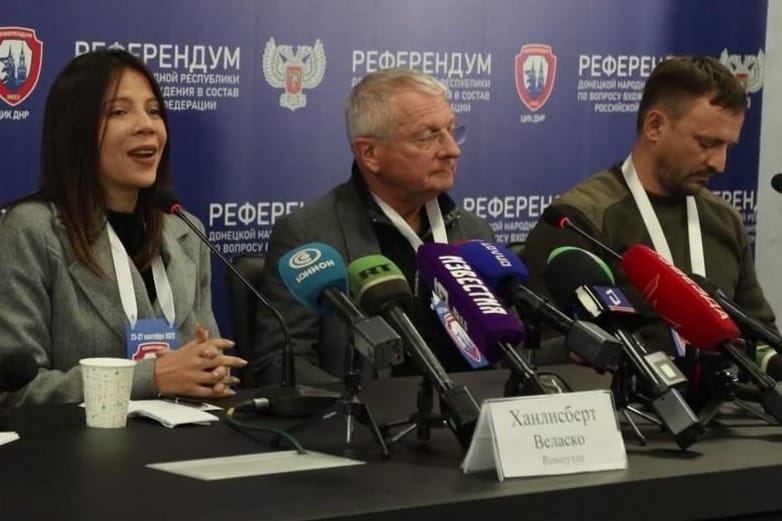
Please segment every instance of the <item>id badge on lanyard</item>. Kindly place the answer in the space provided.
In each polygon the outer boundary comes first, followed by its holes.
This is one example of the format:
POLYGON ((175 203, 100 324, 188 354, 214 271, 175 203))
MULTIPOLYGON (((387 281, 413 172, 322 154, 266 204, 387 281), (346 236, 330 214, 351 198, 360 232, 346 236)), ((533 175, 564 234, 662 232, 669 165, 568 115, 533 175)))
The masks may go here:
POLYGON ((155 353, 163 349, 175 349, 179 344, 175 325, 175 313, 172 290, 160 254, 152 260, 153 277, 157 295, 165 320, 159 318, 149 319, 138 319, 138 311, 128 255, 118 236, 108 222, 107 227, 112 256, 122 307, 127 319, 125 328, 126 344, 126 351, 128 358, 135 360, 154 357, 155 353))

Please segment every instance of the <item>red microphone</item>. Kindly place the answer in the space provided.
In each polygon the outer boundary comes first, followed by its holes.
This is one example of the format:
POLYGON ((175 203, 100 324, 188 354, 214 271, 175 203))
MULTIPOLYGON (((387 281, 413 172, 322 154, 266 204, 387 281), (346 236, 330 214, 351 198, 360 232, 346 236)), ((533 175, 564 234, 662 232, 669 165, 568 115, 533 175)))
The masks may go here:
POLYGON ((638 244, 630 247, 624 254, 621 260, 621 265, 627 277, 659 314, 685 339, 698 347, 709 350, 717 350, 721 343, 735 341, 740 335, 738 328, 726 311, 696 283, 676 267, 663 258, 659 253, 645 245, 638 244))
POLYGON ((627 250, 621 260, 622 267, 630 281, 661 316, 686 339, 702 349, 717 350, 741 369, 758 388, 761 403, 766 411, 778 421, 782 423, 782 385, 761 371, 757 364, 732 343, 740 336, 738 328, 725 311, 691 279, 664 259, 655 251, 644 245, 634 245, 627 250))

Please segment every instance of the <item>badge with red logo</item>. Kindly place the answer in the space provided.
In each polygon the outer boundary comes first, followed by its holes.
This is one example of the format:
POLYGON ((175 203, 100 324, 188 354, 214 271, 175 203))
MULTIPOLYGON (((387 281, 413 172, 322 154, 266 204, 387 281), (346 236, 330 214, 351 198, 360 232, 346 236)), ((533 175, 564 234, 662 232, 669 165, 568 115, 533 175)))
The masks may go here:
POLYGON ((542 44, 530 44, 522 46, 515 58, 515 80, 518 94, 521 100, 528 109, 534 112, 541 108, 548 100, 552 92, 555 83, 557 58, 553 53, 551 46, 542 44))
POLYGON ((23 27, 6 26, 0 28, 0 98, 11 106, 15 106, 23 102, 33 91, 37 84, 41 70, 43 42, 36 37, 35 30, 23 27))
POLYGON ((155 353, 159 352, 165 349, 170 349, 169 343, 153 341, 154 342, 145 342, 138 344, 135 352, 131 357, 132 360, 140 360, 148 358, 155 359, 155 353))

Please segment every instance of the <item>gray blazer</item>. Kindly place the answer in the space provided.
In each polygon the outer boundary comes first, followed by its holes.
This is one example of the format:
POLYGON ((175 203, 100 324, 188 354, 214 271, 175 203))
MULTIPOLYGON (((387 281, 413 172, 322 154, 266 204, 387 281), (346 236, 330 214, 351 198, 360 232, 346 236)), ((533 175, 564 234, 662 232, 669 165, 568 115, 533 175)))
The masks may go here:
MULTIPOLYGON (((316 241, 328 244, 336 249, 347 264, 364 256, 381 253, 368 208, 351 180, 339 185, 323 196, 276 222, 272 232, 260 290, 281 313, 290 330, 292 345, 296 358, 297 383, 314 384, 337 381, 343 376, 344 352, 350 333, 343 322, 336 316, 321 317, 297 301, 286 288, 278 273, 278 261, 287 252, 306 243, 316 241)), ((259 306, 259 329, 252 359, 257 380, 259 384, 280 383, 283 337, 280 327, 270 314, 259 306)), ((494 240, 494 235, 486 221, 467 211, 456 208, 445 217, 448 242, 472 239, 494 240)))
MULTIPOLYGON (((39 202, 25 202, 11 209, 0 219, 0 358, 19 348, 33 353, 40 371, 33 381, 17 393, 0 395, 0 405, 54 402, 80 402, 83 398, 79 359, 86 357, 126 357, 125 329, 126 319, 121 304, 106 229, 98 237, 93 246, 97 260, 106 275, 99 277, 76 260, 55 206, 39 202)), ((201 323, 214 337, 219 334, 211 306, 209 250, 179 218, 167 215, 164 222, 161 254, 173 293, 177 328, 182 344, 192 338, 196 324, 201 323)), ((136 366, 132 391, 133 399, 154 396, 153 360, 143 360, 136 366)), ((158 302, 150 303, 141 275, 131 262, 139 318, 163 317, 158 302)))

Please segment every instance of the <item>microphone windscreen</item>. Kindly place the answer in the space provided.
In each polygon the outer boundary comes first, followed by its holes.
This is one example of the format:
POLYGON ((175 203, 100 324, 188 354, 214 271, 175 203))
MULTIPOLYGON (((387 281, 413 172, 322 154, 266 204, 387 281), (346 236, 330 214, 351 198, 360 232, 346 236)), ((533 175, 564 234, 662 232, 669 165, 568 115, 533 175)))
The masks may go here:
POLYGON ((574 310, 576 306, 576 289, 582 286, 615 286, 613 274, 604 261, 592 253, 581 248, 570 246, 563 246, 555 249, 549 255, 544 274, 544 281, 552 299, 559 309, 572 316, 574 310))
POLYGON ((704 290, 677 268, 669 263, 654 250, 644 245, 634 245, 627 250, 622 258, 621 265, 629 280, 641 293, 647 302, 686 340, 698 347, 706 349, 717 349, 721 343, 735 340, 739 335, 739 330, 728 314, 704 290))
POLYGON ((13 392, 17 391, 34 379, 38 371, 38 365, 34 357, 28 352, 17 350, 4 357, 0 361, 0 392, 13 392))
POLYGON ((345 264, 339 253, 332 247, 323 243, 311 242, 294 249, 281 257, 278 263, 278 270, 282 280, 290 292, 300 301, 321 314, 331 314, 331 308, 320 303, 320 295, 326 287, 333 287, 342 292, 347 293, 347 281, 345 264))
POLYGON ((154 194, 154 203, 157 208, 165 213, 174 213, 175 208, 181 206, 175 195, 170 191, 163 189, 157 189, 154 194))
POLYGON ((526 283, 529 277, 527 269, 519 257, 508 250, 504 245, 496 244, 481 240, 469 240, 458 245, 459 252, 487 283, 495 291, 499 289, 508 277, 518 278, 521 283, 526 283))
POLYGON ((370 255, 355 260, 348 265, 347 269, 348 281, 352 297, 359 307, 369 315, 379 315, 388 303, 395 303, 401 306, 406 313, 410 313, 412 309, 413 296, 408 282, 401 270, 387 257, 380 255, 370 255))
POLYGON ((569 219, 565 212, 560 209, 557 205, 549 205, 546 209, 541 216, 542 220, 547 223, 558 228, 564 228, 566 223, 569 219))
POLYGON ((782 193, 782 173, 777 173, 772 177, 771 184, 775 191, 779 192, 777 193, 782 193))
POLYGON ((524 332, 518 320, 506 310, 486 284, 461 255, 455 246, 441 243, 424 243, 417 249, 417 264, 421 279, 431 288, 433 293, 446 302, 453 315, 458 317, 469 336, 487 360, 492 363, 503 358, 504 354, 499 345, 500 341, 516 345, 524 339, 524 332))

